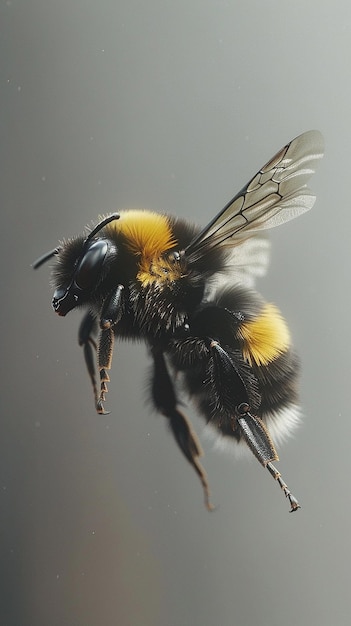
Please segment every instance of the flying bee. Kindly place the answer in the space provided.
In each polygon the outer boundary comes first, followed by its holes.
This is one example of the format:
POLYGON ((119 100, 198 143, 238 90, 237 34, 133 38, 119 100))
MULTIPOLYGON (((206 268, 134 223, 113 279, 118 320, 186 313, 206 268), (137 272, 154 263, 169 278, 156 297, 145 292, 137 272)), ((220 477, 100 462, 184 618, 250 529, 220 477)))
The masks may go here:
POLYGON ((287 222, 311 208, 316 198, 305 185, 323 154, 323 139, 318 131, 309 131, 297 137, 280 150, 202 231, 186 221, 168 215, 140 210, 127 210, 104 217, 85 235, 69 239, 36 261, 35 268, 54 257, 53 278, 55 289, 52 301, 53 310, 61 316, 78 307, 85 309, 78 336, 93 389, 97 413, 103 414, 115 338, 145 341, 152 360, 151 398, 156 409, 167 418, 177 444, 200 478, 203 487, 206 506, 212 508, 207 477, 199 459, 202 454, 201 445, 187 418, 180 409, 179 392, 180 385, 193 398, 201 415, 218 435, 248 446, 259 461, 277 481, 290 503, 292 512, 301 507, 273 464, 278 458, 273 438, 288 434, 299 420, 298 391, 299 362, 293 350, 287 325, 276 306, 264 301, 253 288, 255 275, 263 268, 267 251, 266 240, 260 231, 287 222))

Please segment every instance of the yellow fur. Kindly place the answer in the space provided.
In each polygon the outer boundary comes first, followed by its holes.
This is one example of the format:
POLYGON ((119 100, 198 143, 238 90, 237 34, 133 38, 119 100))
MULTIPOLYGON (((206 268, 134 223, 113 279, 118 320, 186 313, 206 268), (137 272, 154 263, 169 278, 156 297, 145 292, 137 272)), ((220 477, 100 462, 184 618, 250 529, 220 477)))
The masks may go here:
POLYGON ((244 341, 243 353, 245 358, 250 365, 255 364, 261 366, 273 361, 281 354, 288 350, 290 343, 290 335, 287 326, 278 309, 272 304, 266 304, 258 317, 243 324, 240 329, 241 336, 244 341))
POLYGON ((176 241, 173 236, 166 216, 148 211, 138 210, 121 211, 120 219, 113 223, 117 231, 125 236, 127 245, 134 254, 150 259, 158 256, 162 253, 176 245, 176 241))
POLYGON ((132 253, 139 257, 139 271, 137 277, 144 286, 157 282, 160 283, 167 281, 177 280, 180 276, 180 268, 170 263, 161 255, 178 244, 172 233, 166 216, 149 211, 139 210, 130 210, 121 212, 120 219, 112 223, 113 227, 119 233, 123 235, 126 245, 132 253))

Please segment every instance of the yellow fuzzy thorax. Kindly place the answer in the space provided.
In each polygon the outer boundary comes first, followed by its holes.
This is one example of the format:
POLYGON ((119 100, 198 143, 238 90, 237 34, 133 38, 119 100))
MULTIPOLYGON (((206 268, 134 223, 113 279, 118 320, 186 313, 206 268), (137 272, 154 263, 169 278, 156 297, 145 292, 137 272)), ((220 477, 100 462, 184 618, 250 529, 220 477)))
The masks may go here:
POLYGON ((177 245, 177 241, 174 237, 170 227, 168 218, 163 215, 149 211, 139 210, 128 210, 121 212, 120 219, 111 224, 116 231, 123 236, 126 246, 134 255, 139 257, 139 271, 137 275, 138 280, 145 286, 155 283, 159 283, 175 280, 180 277, 180 269, 163 257, 164 253, 177 245))
POLYGON ((290 334, 287 326, 278 309, 272 304, 266 304, 258 317, 253 320, 244 323, 240 328, 240 334, 244 342, 243 353, 244 357, 251 366, 254 363, 259 366, 266 365, 276 359, 283 353, 287 351, 291 343, 290 334))

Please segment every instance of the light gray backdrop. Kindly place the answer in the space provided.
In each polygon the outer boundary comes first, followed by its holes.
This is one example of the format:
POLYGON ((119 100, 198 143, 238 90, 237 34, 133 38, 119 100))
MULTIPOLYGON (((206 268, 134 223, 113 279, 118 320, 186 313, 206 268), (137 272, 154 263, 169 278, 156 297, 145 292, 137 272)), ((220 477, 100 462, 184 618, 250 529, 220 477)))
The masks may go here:
MULTIPOLYGON (((1 249, 2 371, 0 459, 1 623, 7 626, 254 626, 347 626, 350 622, 350 304, 350 90, 351 10, 349 1, 186 1, 1 0, 1 249), (296 436, 280 450, 282 472, 304 508, 292 516, 277 486, 256 461, 238 461, 214 451, 204 438, 205 462, 218 511, 206 513, 198 480, 179 452, 162 418, 152 414, 145 400, 148 361, 143 346, 120 345, 116 349, 106 417, 95 416, 91 390, 76 337, 79 314, 60 319, 50 309, 49 267, 34 273, 29 265, 37 256, 55 246, 59 238, 77 234, 100 214, 128 206, 164 210, 205 224, 278 148, 302 131, 317 127, 326 135, 326 157, 312 183, 319 199, 311 213, 272 233, 273 250, 269 276, 258 284, 261 291, 280 306, 289 322, 303 361, 302 403, 306 420, 296 436)), ((203 423, 188 409, 199 433, 203 423)))

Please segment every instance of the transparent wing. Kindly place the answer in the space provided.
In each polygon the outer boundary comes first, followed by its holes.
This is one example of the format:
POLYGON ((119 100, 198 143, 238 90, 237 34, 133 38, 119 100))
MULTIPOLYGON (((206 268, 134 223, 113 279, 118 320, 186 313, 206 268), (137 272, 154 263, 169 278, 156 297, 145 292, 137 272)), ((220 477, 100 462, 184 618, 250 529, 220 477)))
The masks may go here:
POLYGON ((239 284, 249 289, 254 289, 257 278, 264 276, 268 269, 270 253, 270 242, 267 236, 263 232, 250 237, 240 242, 240 246, 231 247, 226 256, 226 263, 225 270, 216 274, 214 281, 207 281, 206 286, 205 299, 212 300, 216 298, 216 294, 220 293, 224 289, 233 287, 234 284, 239 284))
POLYGON ((324 142, 321 134, 317 131, 308 131, 294 139, 279 151, 225 207, 193 240, 186 249, 186 255, 200 256, 210 249, 219 245, 234 246, 239 244, 249 236, 260 230, 274 227, 290 220, 310 209, 315 201, 315 197, 305 184, 314 172, 318 161, 323 155, 324 142))

